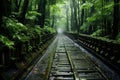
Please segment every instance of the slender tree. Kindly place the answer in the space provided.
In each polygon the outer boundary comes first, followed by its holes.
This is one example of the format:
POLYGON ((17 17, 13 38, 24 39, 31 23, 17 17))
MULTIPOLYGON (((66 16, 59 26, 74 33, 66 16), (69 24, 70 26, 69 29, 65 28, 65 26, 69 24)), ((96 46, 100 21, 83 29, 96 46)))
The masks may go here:
POLYGON ((66 6, 66 28, 68 32, 69 30, 69 9, 67 5, 66 6))
MULTIPOLYGON (((84 21, 85 11, 86 10, 82 9, 81 16, 81 25, 83 25, 84 21)), ((86 3, 85 2, 85 0, 82 0, 82 4, 86 3)))
POLYGON ((80 30, 80 24, 81 20, 80 22, 81 18, 80 13, 81 15, 80 10, 80 1, 78 0, 77 3, 77 7, 78 19, 78 26, 77 29, 79 34, 80 30))
POLYGON ((29 1, 30 0, 24 0, 23 6, 22 9, 19 20, 20 22, 25 23, 24 20, 25 22, 25 16, 27 12, 29 1))
POLYGON ((75 20, 74 25, 75 30, 77 30, 78 26, 78 23, 77 14, 78 16, 77 11, 77 5, 76 0, 72 0, 73 4, 74 17, 74 22, 75 20))
POLYGON ((74 31, 74 13, 72 1, 70 1, 70 5, 71 15, 71 30, 74 31))
POLYGON ((39 0, 38 11, 40 14, 41 12, 41 16, 39 16, 39 20, 38 24, 43 28, 45 23, 45 19, 46 7, 47 1, 45 0, 39 0))
POLYGON ((2 9, 3 0, 0 1, 1 2, 0 9, 1 14, 0 15, 0 32, 1 34, 1 30, 2 20, 3 13, 1 9, 2 9))
POLYGON ((11 13, 11 2, 7 0, 1 0, 0 3, 1 1, 0 10, 0 14, 1 12, 0 17, 0 33, 4 32, 2 29, 1 24, 2 26, 2 17, 5 16, 9 16, 11 13))
POLYGON ((118 34, 118 30, 119 22, 119 0, 114 0, 114 13, 113 20, 112 33, 112 38, 115 39, 118 34))

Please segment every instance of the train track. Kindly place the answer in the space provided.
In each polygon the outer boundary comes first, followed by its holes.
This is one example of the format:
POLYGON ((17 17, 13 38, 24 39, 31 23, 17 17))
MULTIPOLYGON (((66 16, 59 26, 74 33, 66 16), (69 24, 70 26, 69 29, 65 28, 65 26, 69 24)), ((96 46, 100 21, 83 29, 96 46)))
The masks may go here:
POLYGON ((97 64, 95 64, 85 56, 84 52, 83 52, 75 45, 73 41, 71 41, 68 37, 60 35, 59 35, 60 37, 58 39, 57 47, 56 47, 51 55, 51 56, 48 67, 46 71, 47 72, 45 77, 44 80, 108 80, 104 74, 96 65, 97 64))

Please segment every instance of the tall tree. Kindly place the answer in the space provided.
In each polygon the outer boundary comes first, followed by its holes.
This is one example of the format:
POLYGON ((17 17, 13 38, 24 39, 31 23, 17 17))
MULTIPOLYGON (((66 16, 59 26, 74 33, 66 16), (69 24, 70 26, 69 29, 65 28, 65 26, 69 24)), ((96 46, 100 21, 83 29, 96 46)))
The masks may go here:
POLYGON ((67 5, 66 6, 66 28, 68 32, 69 30, 69 9, 67 5))
MULTIPOLYGON (((81 16, 81 25, 83 25, 84 21, 85 11, 86 10, 82 9, 81 16)), ((85 0, 82 0, 82 4, 86 3, 85 2, 85 0)))
POLYGON ((74 17, 74 26, 75 30, 79 30, 77 29, 78 27, 78 21, 77 16, 78 18, 77 9, 77 0, 72 0, 73 4, 74 17))
POLYGON ((78 0, 77 3, 77 8, 78 20, 78 27, 77 28, 79 34, 80 31, 80 24, 81 20, 79 19, 81 19, 80 12, 80 1, 78 0))
POLYGON ((46 10, 45 15, 46 13, 45 20, 45 25, 50 26, 50 0, 47 0, 46 5, 46 10))
POLYGON ((77 13, 76 0, 71 0, 70 4, 71 12, 71 29, 72 31, 76 31, 77 29, 77 13))
POLYGON ((11 13, 11 1, 7 0, 0 0, 1 3, 0 8, 0 14, 1 12, 0 17, 0 33, 4 32, 3 31, 1 26, 2 24, 2 17, 5 16, 9 16, 11 13))
POLYGON ((24 0, 23 6, 22 9, 19 20, 20 22, 24 23, 25 19, 25 16, 27 12, 29 1, 30 0, 24 0))
POLYGON ((1 30, 2 18, 3 14, 2 9, 3 0, 0 1, 1 2, 0 9, 1 14, 0 15, 0 30, 1 30))
POLYGON ((119 22, 119 0, 114 0, 114 15, 113 20, 112 33, 112 38, 115 39, 118 34, 118 30, 119 22))
POLYGON ((45 19, 46 7, 47 1, 45 0, 39 0, 38 11, 40 14, 41 12, 41 16, 39 16, 39 20, 38 24, 43 28, 45 23, 45 19))

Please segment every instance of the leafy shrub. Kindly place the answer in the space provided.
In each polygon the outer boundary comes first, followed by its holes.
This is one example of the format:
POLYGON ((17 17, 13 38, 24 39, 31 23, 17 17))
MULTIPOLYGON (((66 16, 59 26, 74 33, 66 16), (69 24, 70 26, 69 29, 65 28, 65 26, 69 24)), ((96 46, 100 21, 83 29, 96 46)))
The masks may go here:
POLYGON ((45 26, 44 29, 45 32, 48 33, 55 33, 56 32, 55 29, 51 28, 52 27, 45 26))
POLYGON ((102 29, 99 29, 97 30, 90 35, 92 36, 101 36, 102 34, 102 29))
POLYGON ((13 48, 14 42, 10 40, 6 37, 2 35, 0 35, 0 43, 1 43, 9 48, 13 48))
POLYGON ((34 38, 41 35, 42 29, 41 30, 40 26, 36 25, 33 27, 32 27, 28 25, 27 37, 28 35, 30 38, 34 38))
MULTIPOLYGON (((5 35, 3 36, 4 35, 0 35, 0 43, 1 43, 6 46, 10 48, 12 48, 15 42, 16 43, 23 43, 27 41, 28 41, 29 43, 30 39, 38 38, 41 36, 39 35, 50 33, 54 33, 55 31, 53 28, 49 27, 46 26, 44 29, 40 28, 40 26, 39 25, 31 26, 30 24, 26 25, 26 26, 19 22, 17 22, 19 21, 13 18, 3 17, 3 28, 4 30, 3 31, 5 32, 1 33, 5 35)), ((32 49, 31 46, 30 49, 32 49)))
POLYGON ((28 13, 27 11, 26 18, 27 19, 31 21, 31 22, 36 21, 39 19, 37 17, 42 15, 36 11, 29 11, 28 13))
POLYGON ((80 28, 80 32, 83 33, 87 33, 89 25, 88 23, 84 23, 80 28))
POLYGON ((26 35, 27 34, 25 34, 28 29, 26 26, 21 23, 20 24, 17 20, 12 18, 12 19, 7 17, 3 17, 3 24, 5 32, 6 35, 7 33, 7 36, 15 41, 19 42, 17 41, 24 42, 29 39, 26 35))

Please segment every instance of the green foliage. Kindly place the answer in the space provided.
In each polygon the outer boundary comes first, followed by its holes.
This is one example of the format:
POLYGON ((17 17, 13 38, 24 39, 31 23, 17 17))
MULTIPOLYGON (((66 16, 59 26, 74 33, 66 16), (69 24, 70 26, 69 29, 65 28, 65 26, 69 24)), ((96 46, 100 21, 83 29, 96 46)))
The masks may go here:
POLYGON ((50 33, 55 33, 56 32, 55 29, 51 28, 52 27, 45 26, 44 29, 45 32, 50 33))
POLYGON ((28 52, 31 52, 33 48, 33 47, 29 45, 28 48, 28 52))
POLYGON ((102 31, 103 30, 99 29, 97 30, 90 35, 93 36, 97 36, 98 37, 102 35, 102 31))
POLYGON ((102 19, 101 12, 96 13, 98 12, 94 13, 92 16, 88 17, 87 18, 87 22, 91 23, 92 22, 100 21, 102 19))
POLYGON ((26 16, 27 22, 28 24, 35 25, 37 21, 38 22, 39 21, 38 17, 41 16, 41 13, 39 13, 36 11, 29 11, 27 12, 25 18, 26 16))
POLYGON ((92 7, 93 5, 93 4, 87 1, 85 1, 87 2, 81 5, 81 9, 88 9, 92 7))
POLYGON ((87 33, 88 29, 89 23, 84 23, 80 28, 80 32, 83 33, 87 33))
POLYGON ((50 11, 52 15, 58 15, 59 14, 61 10, 59 6, 56 4, 54 6, 53 4, 50 8, 50 11))
POLYGON ((34 32, 38 35, 42 34, 41 33, 41 29, 40 26, 36 25, 34 29, 34 32))
POLYGON ((21 23, 20 24, 17 20, 6 17, 3 17, 3 22, 4 28, 6 32, 5 34, 9 34, 7 35, 10 39, 11 38, 15 41, 24 42, 28 40, 29 39, 26 35, 25 32, 27 31, 27 27, 21 23))
POLYGON ((28 25, 28 29, 27 34, 30 38, 35 38, 41 35, 41 30, 43 30, 39 27, 41 26, 36 25, 33 27, 32 27, 28 25))
MULTIPOLYGON (((82 10, 83 9, 85 10, 84 17, 85 15, 84 19, 85 19, 83 24, 80 29, 81 32, 84 33, 85 33, 90 30, 91 32, 89 33, 93 33, 92 36, 100 36, 106 35, 104 36, 108 36, 111 34, 107 34, 107 32, 105 33, 105 31, 104 31, 106 27, 106 26, 110 26, 111 27, 112 26, 113 16, 113 11, 114 11, 113 9, 114 5, 114 1, 110 1, 96 0, 93 0, 89 1, 85 1, 85 3, 80 6, 82 10), (92 25, 92 29, 93 27, 96 29, 93 29, 91 31, 91 28, 88 27, 91 25, 92 25), (97 26, 101 27, 100 28, 96 28, 96 25, 97 26), (101 35, 103 34, 101 33, 103 32, 106 34, 101 35), (100 29, 103 28, 102 30, 100 29)), ((110 29, 112 28, 108 28, 110 29)))
POLYGON ((97 0, 93 1, 93 3, 95 7, 94 7, 96 11, 102 11, 102 0, 97 0))
POLYGON ((3 23, 5 30, 7 30, 7 32, 8 32, 13 35, 13 34, 18 33, 22 31, 27 30, 27 27, 23 25, 23 24, 18 22, 17 20, 6 17, 3 17, 3 21, 4 25, 3 23))
POLYGON ((38 16, 41 16, 41 14, 36 11, 28 11, 26 15, 26 19, 34 20, 37 19, 38 16))
POLYGON ((114 2, 113 1, 103 7, 103 15, 106 16, 111 15, 113 10, 114 2))
MULTIPOLYGON (((3 17, 3 26, 5 27, 3 27, 5 31, 3 34, 6 36, 4 36, 0 35, 0 42, 4 44, 2 45, 8 46, 6 47, 12 48, 15 42, 16 43, 21 43, 21 44, 27 41, 28 41, 29 43, 30 39, 39 38, 42 32, 43 31, 49 33, 55 32, 53 29, 48 27, 49 28, 43 28, 45 29, 40 28, 40 26, 39 25, 31 26, 30 24, 25 26, 26 25, 22 25, 24 24, 18 22, 17 20, 13 18, 3 17)), ((33 47, 30 47, 30 51, 32 48, 33 47)))
POLYGON ((6 36, 0 35, 0 43, 1 43, 9 48, 13 48, 14 42, 8 39, 6 36))
POLYGON ((13 39, 17 42, 25 42, 29 40, 30 39, 28 35, 27 37, 24 33, 18 33, 20 34, 15 34, 13 37, 13 39))

